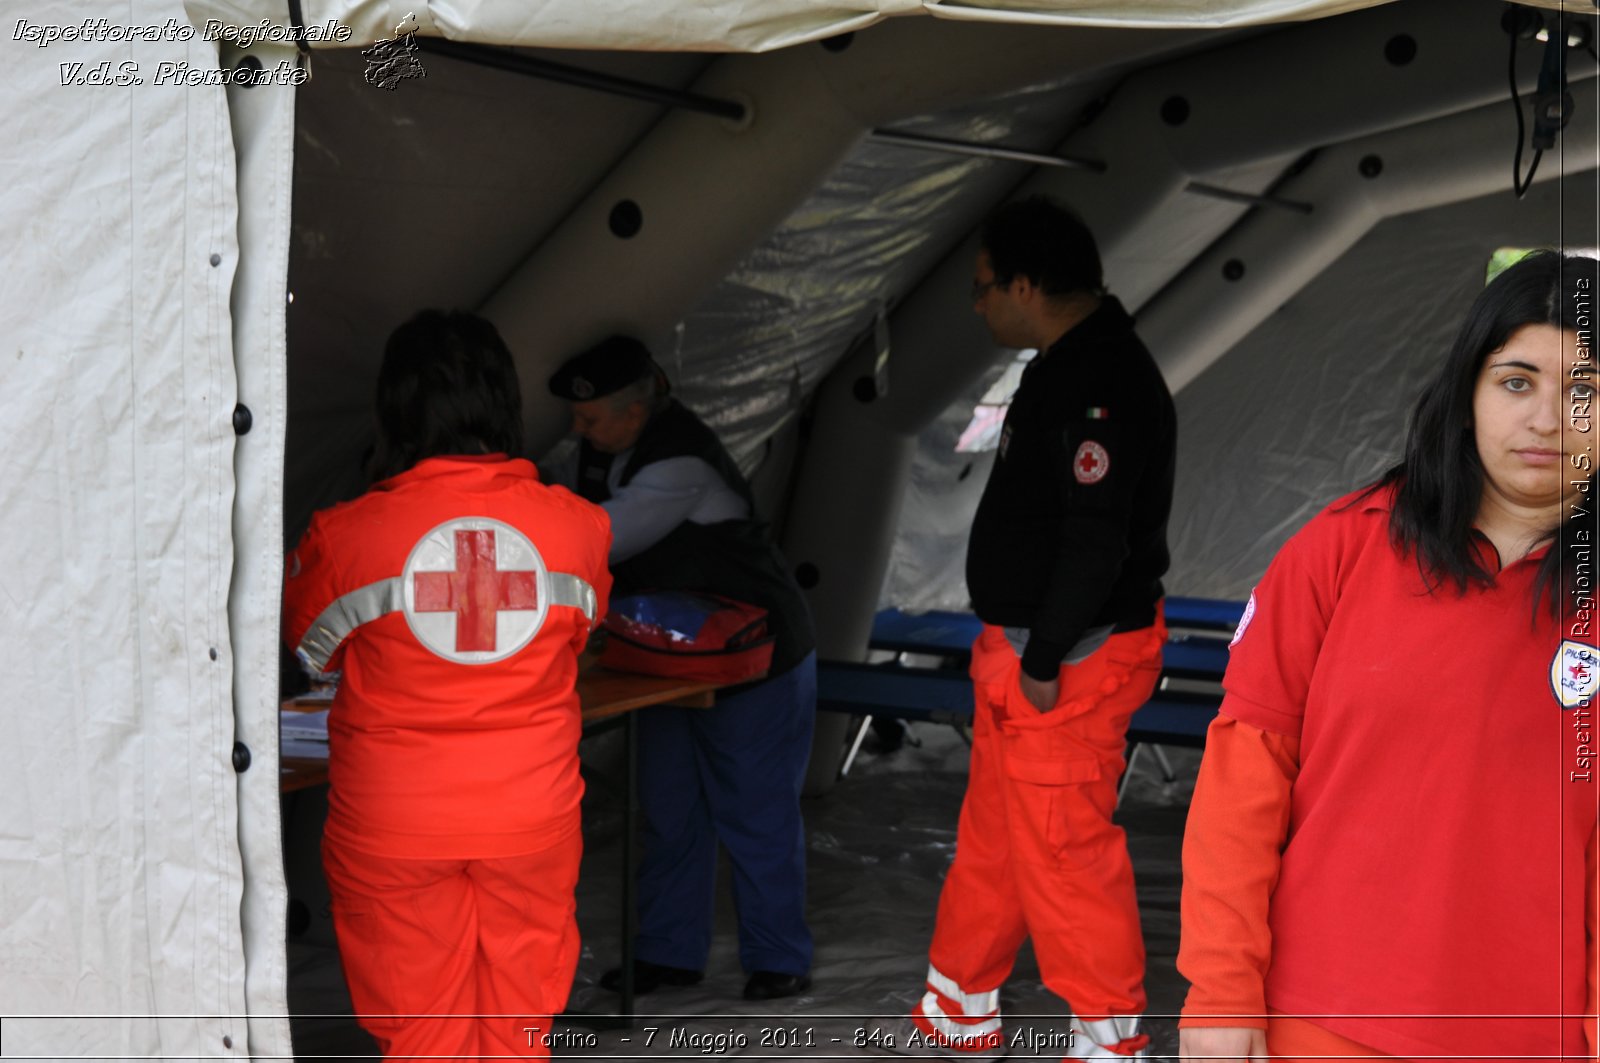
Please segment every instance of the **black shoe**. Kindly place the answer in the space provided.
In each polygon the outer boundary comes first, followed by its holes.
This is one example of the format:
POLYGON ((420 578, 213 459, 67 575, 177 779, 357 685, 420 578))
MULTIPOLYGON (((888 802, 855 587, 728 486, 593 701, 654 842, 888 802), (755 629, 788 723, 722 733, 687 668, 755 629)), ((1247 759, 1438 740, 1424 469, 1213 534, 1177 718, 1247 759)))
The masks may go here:
MULTIPOLYGON (((633 966, 633 990, 636 995, 650 992, 664 985, 673 986, 693 986, 703 979, 703 971, 657 964, 642 960, 635 960, 633 966)), ((599 983, 602 988, 616 992, 621 991, 623 970, 619 967, 608 970, 601 977, 599 983)))
POLYGON ((796 995, 804 992, 811 987, 812 981, 808 974, 795 975, 768 971, 755 971, 744 986, 743 995, 745 999, 755 1001, 776 999, 796 995))

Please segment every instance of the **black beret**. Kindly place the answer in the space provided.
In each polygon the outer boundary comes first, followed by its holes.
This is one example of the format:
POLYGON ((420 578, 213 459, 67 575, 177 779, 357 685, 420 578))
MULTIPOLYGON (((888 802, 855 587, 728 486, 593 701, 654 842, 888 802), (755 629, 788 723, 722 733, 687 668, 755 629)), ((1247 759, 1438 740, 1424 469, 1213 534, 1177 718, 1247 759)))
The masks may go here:
POLYGON ((551 393, 561 399, 580 402, 604 397, 614 393, 652 374, 661 377, 661 372, 646 346, 638 340, 627 336, 613 335, 567 360, 551 377, 548 385, 551 393))

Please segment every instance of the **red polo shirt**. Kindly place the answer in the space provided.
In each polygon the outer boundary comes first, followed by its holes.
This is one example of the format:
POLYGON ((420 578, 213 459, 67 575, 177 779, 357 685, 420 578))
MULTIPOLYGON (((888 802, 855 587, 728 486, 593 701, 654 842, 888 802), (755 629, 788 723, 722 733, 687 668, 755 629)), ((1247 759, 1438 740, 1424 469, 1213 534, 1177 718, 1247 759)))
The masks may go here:
MULTIPOLYGON (((1531 589, 1542 553, 1506 566, 1489 587, 1424 589, 1414 557, 1398 555, 1388 539, 1389 493, 1363 499, 1343 498, 1313 520, 1275 558, 1253 595, 1226 674, 1224 716, 1299 742, 1300 765, 1289 792, 1287 838, 1270 904, 1270 961, 1265 980, 1265 1003, 1389 1054, 1471 1057, 1586 1053, 1582 1016, 1588 1009, 1585 900, 1594 887, 1585 859, 1596 829, 1596 785, 1581 757, 1594 746, 1593 707, 1563 705, 1555 673, 1594 691, 1559 619, 1532 611, 1531 589)), ((1208 833, 1236 831, 1197 803, 1190 820, 1196 847, 1208 833)), ((1212 1007, 1204 970, 1186 970, 1197 985, 1185 1015, 1200 1018, 1212 1007)), ((1220 968, 1226 942, 1197 942, 1193 954, 1220 968)), ((1196 879, 1197 904, 1228 905, 1196 879)))
POLYGON ((342 673, 330 717, 330 805, 325 834, 331 841, 378 855, 417 858, 487 858, 537 852, 574 828, 583 787, 577 753, 581 724, 574 682, 591 621, 581 608, 553 597, 543 601, 516 544, 530 542, 548 573, 577 578, 594 591, 595 620, 604 615, 611 581, 606 562, 611 536, 606 513, 563 488, 542 485, 531 462, 494 455, 428 459, 352 501, 317 514, 288 562, 283 629, 289 645, 327 656, 322 669, 342 673), (405 570, 425 539, 445 525, 434 561, 405 570), (542 603, 544 618, 530 636, 529 619, 542 603))

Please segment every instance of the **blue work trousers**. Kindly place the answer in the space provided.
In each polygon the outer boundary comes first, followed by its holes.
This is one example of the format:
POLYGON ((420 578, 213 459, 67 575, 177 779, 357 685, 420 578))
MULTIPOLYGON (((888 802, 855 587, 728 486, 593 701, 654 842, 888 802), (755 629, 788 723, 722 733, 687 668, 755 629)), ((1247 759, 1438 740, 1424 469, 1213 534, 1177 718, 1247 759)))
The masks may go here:
POLYGON ((741 964, 747 972, 809 973, 813 944, 805 916, 805 835, 798 802, 811 748, 816 702, 816 661, 813 653, 786 672, 733 694, 720 696, 712 709, 654 707, 640 711, 638 776, 643 825, 636 955, 640 960, 698 971, 705 967, 711 942, 718 841, 730 855, 741 964))

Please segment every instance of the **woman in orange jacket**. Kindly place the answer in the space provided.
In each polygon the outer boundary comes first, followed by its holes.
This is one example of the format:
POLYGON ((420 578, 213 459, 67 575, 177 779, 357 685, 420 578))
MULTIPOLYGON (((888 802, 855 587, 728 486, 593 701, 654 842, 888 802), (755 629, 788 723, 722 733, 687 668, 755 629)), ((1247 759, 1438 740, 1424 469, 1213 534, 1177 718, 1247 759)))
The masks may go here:
POLYGON ((579 953, 574 896, 580 854, 577 661, 593 623, 604 614, 611 581, 606 562, 611 537, 606 513, 564 489, 542 485, 532 464, 521 458, 520 388, 509 352, 491 324, 469 314, 424 312, 398 328, 388 341, 377 387, 378 482, 360 499, 318 513, 288 561, 284 618, 285 638, 314 673, 341 673, 330 715, 330 798, 322 851, 340 954, 358 1018, 388 1057, 547 1056, 550 1016, 564 1008, 579 953))
POLYGON ((1447 358, 1415 408, 1403 460, 1377 483, 1328 507, 1284 546, 1253 593, 1234 639, 1221 714, 1211 728, 1185 836, 1180 969, 1192 985, 1179 1026, 1184 1060, 1350 1056, 1488 1058, 1594 1056, 1596 806, 1594 696, 1600 677, 1593 616, 1594 479, 1598 435, 1592 429, 1594 295, 1600 287, 1595 260, 1539 252, 1504 271, 1475 300, 1447 358))

